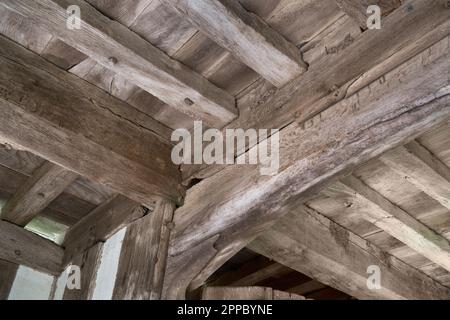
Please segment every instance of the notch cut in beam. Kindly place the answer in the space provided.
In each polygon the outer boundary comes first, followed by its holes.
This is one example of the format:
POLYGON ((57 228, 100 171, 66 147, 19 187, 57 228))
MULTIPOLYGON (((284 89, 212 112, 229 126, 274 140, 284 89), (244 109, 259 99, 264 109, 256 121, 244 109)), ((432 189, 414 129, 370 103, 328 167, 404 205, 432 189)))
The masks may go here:
POLYGON ((132 83, 140 87, 174 108, 197 119, 202 120, 210 126, 220 128, 238 116, 234 98, 228 93, 212 84, 208 80, 179 62, 172 59, 163 52, 124 26, 106 17, 85 1, 81 0, 42 0, 38 1, 18 0, 5 0, 0 3, 7 9, 12 10, 29 19, 34 23, 104 66, 110 69, 132 83), (81 17, 81 28, 72 30, 66 27, 68 17, 67 8, 72 5, 80 7, 81 17))
POLYGON ((275 86, 281 87, 299 76, 307 70, 307 65, 302 59, 299 49, 270 27, 260 18, 254 14, 246 11, 238 1, 234 0, 164 0, 162 1, 175 8, 181 16, 185 18, 216 42, 275 86))
POLYGON ((39 214, 76 179, 79 175, 50 162, 46 162, 34 172, 5 205, 2 209, 1 214, 1 219, 11 222, 20 226, 26 226, 33 218, 39 214))

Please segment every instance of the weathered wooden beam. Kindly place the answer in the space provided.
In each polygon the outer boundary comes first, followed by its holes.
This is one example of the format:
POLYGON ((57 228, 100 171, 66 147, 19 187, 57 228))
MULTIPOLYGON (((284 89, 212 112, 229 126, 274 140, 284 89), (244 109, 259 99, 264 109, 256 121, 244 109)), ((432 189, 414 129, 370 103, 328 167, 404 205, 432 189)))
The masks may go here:
POLYGON ((282 274, 287 272, 291 272, 292 270, 274 261, 270 261, 264 257, 258 257, 248 262, 236 269, 231 270, 212 280, 213 281, 208 281, 208 286, 249 286, 256 285, 257 283, 273 276, 282 274))
POLYGON ((445 207, 450 209, 450 169, 429 151, 417 142, 411 143, 387 153, 380 158, 381 161, 399 174, 425 193, 437 201, 445 207))
POLYGON ((265 232, 248 246, 252 250, 266 256, 309 276, 314 279, 344 292, 359 299, 438 299, 447 300, 450 296, 450 289, 433 280, 423 273, 392 256, 311 209, 300 205, 289 209, 287 214, 271 228, 265 232), (380 289, 370 289, 367 284, 369 275, 368 266, 378 266, 380 270, 380 289))
POLYGON ((117 195, 95 209, 71 228, 68 230, 63 243, 65 250, 64 265, 69 263, 82 253, 99 242, 104 242, 110 237, 122 228, 130 224, 134 221, 144 216, 145 212, 144 208, 137 203, 121 195, 117 195))
POLYGON ((27 224, 44 209, 72 183, 78 176, 78 175, 55 164, 47 162, 36 170, 32 176, 19 189, 10 200, 6 203, 1 212, 0 218, 21 226, 25 226, 27 224))
POLYGON ((18 265, 4 260, 0 260, 0 300, 6 300, 8 297, 12 286, 16 276, 17 270, 19 266, 18 265))
POLYGON ((67 169, 106 185, 136 201, 151 207, 155 195, 161 195, 179 202, 183 194, 178 169, 173 163, 170 157, 172 146, 158 137, 150 129, 137 125, 122 115, 129 113, 129 105, 113 97, 94 86, 62 70, 35 54, 5 38, 0 36, 0 65, 2 71, 0 75, 0 135, 3 142, 17 145, 67 169))
POLYGON ((175 205, 171 202, 161 198, 157 203, 153 212, 129 225, 127 229, 123 243, 119 260, 119 264, 113 297, 113 299, 120 299, 157 300, 161 298, 161 293, 163 285, 169 241, 170 231, 172 227, 172 222, 175 205))
POLYGON ((115 72, 127 80, 147 91, 171 106, 198 119, 202 120, 211 126, 220 128, 237 116, 237 111, 233 97, 211 83, 205 78, 178 62, 170 58, 163 52, 146 41, 124 26, 106 17, 85 1, 81 0, 43 0, 39 1, 5 0, 0 3, 4 7, 20 14, 99 63, 115 72), (80 29, 69 30, 66 26, 68 15, 66 11, 70 5, 77 5, 80 9, 82 22, 80 29))
POLYGON ((307 67, 303 61, 299 50, 257 16, 245 10, 237 0, 163 0, 168 4, 175 8, 180 14, 212 39, 265 78, 275 86, 281 87, 306 71, 307 67))
POLYGON ((233 287, 207 287, 203 289, 202 294, 202 300, 305 300, 305 297, 299 295, 294 293, 285 292, 266 287, 250 286, 237 286, 233 287))
POLYGON ((54 275, 59 275, 62 270, 62 262, 64 250, 52 242, 20 227, 5 221, 0 221, 0 259, 17 264, 26 266, 34 269, 40 271, 54 275))
POLYGON ((337 4, 344 12, 358 23, 363 30, 367 29, 367 22, 369 15, 367 12, 368 7, 371 5, 375 5, 379 6, 382 15, 386 15, 388 14, 397 8, 402 4, 402 0, 335 0, 337 4))
POLYGON ((351 174, 350 176, 344 178, 325 191, 328 194, 336 192, 349 195, 348 201, 349 205, 356 205, 361 215, 367 220, 405 244, 411 248, 450 272, 450 245, 448 240, 431 229, 388 200, 376 191, 351 174))
POLYGON ((74 258, 71 265, 76 266, 80 268, 80 276, 81 276, 79 289, 74 288, 70 290, 66 285, 63 296, 63 300, 91 300, 93 296, 96 283, 97 272, 100 265, 102 252, 103 248, 103 243, 99 242, 84 252, 79 254, 76 258, 74 258))
MULTIPOLYGON (((356 37, 350 37, 350 43, 345 49, 333 54, 325 55, 310 65, 307 73, 293 81, 280 90, 271 93, 265 91, 248 93, 265 102, 255 107, 251 106, 241 107, 240 116, 226 128, 282 128, 294 122, 304 123, 332 105, 352 95, 379 78, 450 34, 450 11, 445 0, 409 0, 383 20, 382 30, 369 30, 356 37)), ((223 165, 208 166, 204 165, 187 165, 182 167, 184 174, 184 180, 188 181, 193 178, 203 179, 212 175, 223 169, 223 165)), ((338 33, 347 34, 346 26, 341 26, 338 33)), ((252 144, 241 150, 237 150, 238 155, 244 153, 252 144)))
POLYGON ((339 102, 305 123, 294 123, 280 131, 280 165, 278 174, 271 176, 260 176, 259 168, 247 165, 228 167, 212 177, 202 181, 191 188, 184 205, 176 211, 174 221, 176 227, 172 237, 166 282, 166 295, 180 298, 191 281, 191 289, 198 287, 222 264, 261 232, 281 217, 279 209, 294 198, 308 198, 308 194, 318 191, 333 179, 338 178, 358 165, 392 148, 405 143, 446 120, 450 117, 450 97, 446 90, 450 85, 450 56, 449 37, 441 41, 404 64, 384 75, 383 81, 375 81, 357 93, 339 102), (208 194, 217 194, 212 205, 208 199, 208 194), (186 271, 185 261, 192 261, 191 270, 186 271), (193 272, 195 279, 189 279, 186 274, 193 272))

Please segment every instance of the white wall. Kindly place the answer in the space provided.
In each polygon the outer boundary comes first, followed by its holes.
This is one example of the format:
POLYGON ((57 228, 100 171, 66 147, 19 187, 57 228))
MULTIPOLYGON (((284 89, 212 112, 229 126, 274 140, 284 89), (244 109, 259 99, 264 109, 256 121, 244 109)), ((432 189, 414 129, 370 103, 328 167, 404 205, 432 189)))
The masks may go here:
POLYGON ((50 275, 43 273, 37 271, 30 268, 23 266, 19 266, 18 270, 9 295, 8 300, 48 300, 51 292, 54 277, 50 275))

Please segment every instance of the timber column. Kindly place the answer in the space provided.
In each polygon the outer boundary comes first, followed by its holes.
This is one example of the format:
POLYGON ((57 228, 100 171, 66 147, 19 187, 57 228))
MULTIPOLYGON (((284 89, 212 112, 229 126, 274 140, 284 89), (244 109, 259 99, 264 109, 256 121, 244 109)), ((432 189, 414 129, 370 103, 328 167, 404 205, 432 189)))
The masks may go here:
POLYGON ((161 296, 166 265, 170 234, 173 223, 173 215, 175 208, 175 203, 169 200, 160 197, 156 202, 155 208, 153 212, 138 220, 130 224, 128 227, 123 241, 113 296, 113 299, 159 300, 161 296))

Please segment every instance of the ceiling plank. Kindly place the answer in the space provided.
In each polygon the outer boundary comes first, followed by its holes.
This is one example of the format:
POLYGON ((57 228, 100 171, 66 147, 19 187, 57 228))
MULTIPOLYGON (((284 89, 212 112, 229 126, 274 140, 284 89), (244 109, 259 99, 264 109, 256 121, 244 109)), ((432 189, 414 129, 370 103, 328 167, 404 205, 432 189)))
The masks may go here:
POLYGON ((331 181, 340 177, 355 167, 395 147, 413 139, 450 118, 449 96, 444 89, 449 86, 450 50, 447 38, 383 76, 384 81, 373 82, 356 94, 342 100, 305 123, 293 123, 280 131, 280 163, 278 175, 262 176, 258 167, 247 165, 227 167, 215 175, 200 182, 190 189, 183 206, 176 210, 174 221, 176 225, 171 242, 166 285, 168 296, 182 296, 190 281, 181 270, 185 271, 185 260, 194 260, 191 266, 197 275, 190 285, 190 290, 198 287, 220 266, 251 240, 281 217, 279 209, 297 197, 306 201, 311 194, 318 191, 331 181), (212 205, 210 194, 217 194, 212 205))
POLYGON ((425 193, 437 201, 445 207, 450 209, 450 169, 430 152, 416 141, 396 149, 383 155, 380 159, 381 161, 425 193))
POLYGON ((121 195, 117 195, 99 206, 68 230, 63 243, 65 250, 64 265, 66 265, 74 259, 76 259, 78 255, 99 242, 104 242, 115 233, 132 222, 144 216, 145 210, 137 203, 121 195))
MULTIPOLYGON (((357 36, 353 35, 348 38, 349 43, 344 49, 332 54, 327 54, 310 65, 307 73, 291 82, 283 88, 276 91, 267 89, 255 92, 250 92, 250 98, 264 102, 248 108, 240 108, 240 116, 226 127, 229 128, 283 128, 293 122, 305 122, 332 105, 352 95, 390 71, 431 46, 450 34, 450 11, 446 6, 446 0, 409 0, 383 20, 382 30, 368 30, 357 36)), ((186 175, 184 180, 188 181, 193 178, 203 179, 212 175, 223 169, 224 165, 186 165, 182 168, 186 175)), ((349 34, 344 24, 338 33, 349 34)), ((238 155, 246 151, 252 144, 241 150, 237 150, 238 155)), ((325 37, 330 35, 326 32, 325 37)))
POLYGON ((281 87, 299 76, 307 70, 307 65, 303 62, 299 49, 270 27, 258 16, 245 10, 237 0, 164 0, 162 1, 172 6, 185 18, 216 42, 277 87, 281 87))
POLYGON ((440 299, 447 300, 450 296, 450 290, 418 270, 406 264, 335 223, 312 209, 302 206, 298 206, 289 211, 283 218, 248 246, 252 250, 307 275, 313 279, 342 291, 358 299, 440 299), (369 275, 368 266, 379 266, 381 275, 380 289, 369 289, 367 284, 369 275))
POLYGON ((34 172, 34 173, 17 191, 8 201, 2 209, 1 214, 1 219, 6 220, 20 226, 25 226, 36 216, 42 212, 49 204, 65 190, 67 186, 73 182, 79 175, 63 168, 50 162, 46 162, 34 172))
POLYGON ((109 187, 149 207, 153 205, 152 197, 163 196, 180 203, 184 191, 179 182, 181 178, 178 169, 171 160, 172 146, 149 129, 138 125, 121 115, 125 112, 129 112, 130 106, 94 86, 44 60, 44 59, 4 37, 0 37, 0 63, 2 71, 0 78, 1 91, 0 96, 0 128, 1 141, 23 148, 65 168, 109 187))
POLYGON ((125 79, 147 91, 169 105, 211 126, 220 128, 238 116, 234 98, 223 90, 210 83, 207 79, 177 61, 173 60, 162 51, 152 45, 124 26, 106 17, 85 1, 81 0, 49 0, 39 1, 5 0, 0 3, 7 9, 15 11, 46 30, 66 43, 85 54, 105 67, 110 69, 125 79), (68 15, 66 11, 70 5, 76 5, 80 8, 82 21, 80 29, 69 30, 66 26, 68 15))
POLYGON ((332 189, 331 193, 336 192, 349 194, 348 205, 359 207, 359 213, 367 220, 405 244, 417 252, 446 269, 450 272, 450 245, 448 240, 435 232, 403 210, 399 207, 392 203, 376 191, 351 174, 350 176, 344 178, 326 191, 328 195, 330 194, 328 190, 332 189))
POLYGON ((52 242, 20 227, 5 221, 0 221, 0 259, 5 260, 20 265, 24 265, 36 270, 54 275, 59 275, 62 270, 62 261, 64 253, 63 249, 52 242))

